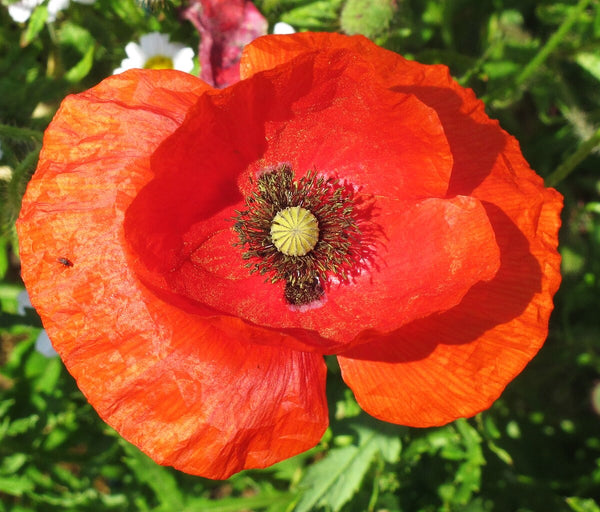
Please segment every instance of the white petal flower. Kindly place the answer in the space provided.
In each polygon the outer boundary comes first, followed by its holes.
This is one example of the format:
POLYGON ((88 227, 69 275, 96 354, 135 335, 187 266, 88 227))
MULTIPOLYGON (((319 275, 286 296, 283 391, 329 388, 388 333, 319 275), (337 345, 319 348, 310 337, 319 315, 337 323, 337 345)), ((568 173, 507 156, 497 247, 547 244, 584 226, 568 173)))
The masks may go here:
POLYGON ((65 9, 69 6, 70 0, 49 0, 47 7, 48 9, 48 21, 54 21, 58 12, 65 9))
MULTIPOLYGON (((42 330, 36 340, 35 346, 36 350, 46 357, 53 357, 58 355, 58 354, 53 347, 49 338, 45 330, 42 330)), ((17 304, 18 302, 17 310, 18 314, 25 315, 26 311, 26 308, 32 308, 28 293, 24 289, 17 297, 17 304)))
POLYGON ((273 34, 292 34, 296 32, 294 28, 290 25, 284 22, 278 22, 274 25, 273 30, 273 34))
POLYGON ((22 23, 28 20, 32 13, 35 8, 39 5, 43 3, 43 0, 21 0, 8 6, 8 10, 9 14, 14 21, 22 23))
MULTIPOLYGON (((9 14, 15 22, 23 22, 27 21, 36 7, 44 2, 44 0, 20 0, 8 6, 9 14)), ((47 5, 48 13, 48 21, 54 21, 58 12, 67 8, 70 4, 70 0, 49 0, 47 5)), ((97 0, 75 0, 76 2, 89 5, 95 2, 97 0)))
POLYGON ((120 67, 114 70, 114 75, 129 69, 135 68, 158 69, 174 69, 190 73, 194 66, 193 58, 194 54, 193 50, 190 48, 178 43, 171 43, 169 40, 169 35, 155 32, 141 36, 139 44, 131 42, 126 45, 125 50, 127 57, 121 63, 120 67))

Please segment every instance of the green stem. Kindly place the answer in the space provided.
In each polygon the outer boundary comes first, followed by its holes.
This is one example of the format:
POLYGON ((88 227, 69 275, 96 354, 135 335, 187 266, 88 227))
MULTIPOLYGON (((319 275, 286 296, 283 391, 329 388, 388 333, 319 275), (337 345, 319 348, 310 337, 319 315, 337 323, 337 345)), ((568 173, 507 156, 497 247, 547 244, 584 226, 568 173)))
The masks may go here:
POLYGON ((544 62, 560 43, 564 38, 585 8, 589 5, 590 0, 580 0, 571 12, 556 31, 550 38, 537 54, 521 72, 515 79, 515 84, 519 86, 523 85, 531 76, 544 62))
POLYGON ((373 488, 369 502, 367 512, 374 512, 379 497, 380 483, 380 478, 382 473, 385 466, 381 454, 379 454, 377 458, 377 467, 373 481, 373 488))
POLYGON ((583 161, 600 143, 600 128, 598 128, 593 135, 579 146, 579 148, 557 167, 545 180, 547 186, 555 186, 559 183, 571 173, 581 161, 583 161))
POLYGON ((457 80, 460 85, 467 87, 466 85, 473 75, 479 72, 484 64, 491 54, 497 47, 500 44, 501 40, 500 38, 496 38, 487 48, 483 54, 478 59, 476 63, 459 78, 457 80))
POLYGON ((27 128, 18 127, 2 124, 0 124, 0 136, 13 139, 20 140, 29 140, 33 139, 41 142, 43 138, 43 133, 39 131, 27 128))
POLYGON ((64 73, 64 68, 58 39, 53 22, 47 24, 48 32, 50 36, 51 44, 50 50, 48 55, 46 75, 54 79, 59 79, 63 77, 64 73))
POLYGON ((21 202, 31 173, 35 167, 41 149, 39 145, 31 152, 14 168, 11 181, 8 184, 5 194, 5 203, 2 214, 3 219, 11 223, 15 221, 21 208, 21 202))

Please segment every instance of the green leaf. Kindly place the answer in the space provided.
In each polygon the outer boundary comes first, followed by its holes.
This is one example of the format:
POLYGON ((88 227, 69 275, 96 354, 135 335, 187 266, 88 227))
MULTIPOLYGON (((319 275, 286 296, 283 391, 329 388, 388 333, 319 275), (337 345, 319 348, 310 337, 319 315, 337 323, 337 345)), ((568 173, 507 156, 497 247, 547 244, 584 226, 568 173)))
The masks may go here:
POLYGON ((15 399, 10 398, 12 399, 8 399, 0 401, 0 418, 4 417, 8 411, 15 403, 15 399))
POLYGON ((59 40, 61 45, 70 46, 76 49, 81 55, 85 54, 89 47, 94 44, 94 39, 90 32, 84 28, 77 25, 71 22, 67 21, 61 25, 59 33, 59 40))
POLYGON ((93 62, 94 50, 94 46, 90 46, 82 58, 77 64, 67 71, 65 77, 69 82, 74 83, 78 82, 88 75, 88 74, 92 68, 93 62))
POLYGON ((46 5, 41 5, 36 7, 31 16, 24 36, 24 41, 25 45, 26 45, 33 41, 35 38, 43 28, 48 17, 48 11, 46 5))
POLYGON ((27 460, 27 456, 22 453, 15 453, 5 457, 0 467, 0 473, 6 475, 10 475, 16 473, 23 465, 27 460))
POLYGON ((578 64, 598 80, 600 80, 600 56, 598 53, 586 52, 578 53, 575 59, 578 64))
MULTIPOLYGON (((56 496, 45 494, 41 494, 30 492, 29 495, 38 502, 45 503, 64 509, 66 508, 72 510, 81 510, 85 507, 89 507, 93 503, 98 502, 98 492, 94 489, 88 488, 81 492, 74 492, 76 493, 66 492, 56 496)), ((39 510, 45 510, 42 506, 39 510)))
POLYGON ((343 32, 349 35, 361 34, 373 39, 388 29, 397 7, 395 0, 347 0, 341 12, 340 19, 341 28, 343 32))
POLYGON ((122 439, 122 444, 127 455, 124 460, 127 465, 133 471, 139 482, 147 485, 152 489, 164 510, 169 510, 174 511, 183 509, 183 498, 181 493, 178 488, 177 482, 172 473, 166 468, 158 465, 134 446, 122 439))
POLYGON ((344 504, 349 501, 359 488, 365 475, 378 455, 382 456, 387 460, 397 460, 400 452, 400 440, 391 438, 386 434, 362 425, 353 426, 357 430, 359 437, 358 446, 353 445, 331 450, 326 457, 310 467, 299 485, 304 491, 294 512, 306 512, 311 511, 320 506, 328 506, 335 512, 339 511, 344 504))
POLYGON ((565 499, 570 508, 575 512, 600 512, 600 507, 593 499, 589 499, 577 497, 570 497, 565 499))
POLYGON ((26 478, 22 476, 12 476, 10 477, 0 477, 0 492, 13 496, 22 496, 23 493, 33 490, 34 486, 32 482, 26 478))
MULTIPOLYGON (((8 254, 8 241, 4 238, 0 238, 0 279, 4 278, 8 269, 9 265, 8 254)), ((0 225, 0 230, 2 227, 0 225)))
POLYGON ((49 394, 52 393, 57 384, 62 372, 62 361, 57 357, 52 358, 47 358, 45 362, 46 363, 35 384, 35 391, 49 394))
POLYGON ((387 462, 394 464, 399 461, 401 450, 401 443, 397 426, 378 423, 372 428, 360 424, 352 426, 356 430, 359 436, 359 446, 371 442, 387 462))
POLYGON ((343 0, 318 0, 293 9, 289 11, 281 16, 281 21, 288 23, 297 29, 310 29, 315 30, 334 29, 338 21, 338 12, 343 0))
POLYGON ((38 422, 40 418, 37 414, 33 414, 29 416, 12 421, 9 426, 7 432, 7 436, 15 436, 26 432, 34 428, 38 422))
MULTIPOLYGON (((244 510, 260 510, 269 508, 273 508, 278 511, 284 511, 292 502, 294 498, 293 494, 287 492, 275 493, 268 492, 254 496, 235 498, 222 498, 218 500, 200 499, 191 499, 182 510, 182 512, 238 512, 244 510)), ((168 512, 173 512, 169 509, 168 512)))

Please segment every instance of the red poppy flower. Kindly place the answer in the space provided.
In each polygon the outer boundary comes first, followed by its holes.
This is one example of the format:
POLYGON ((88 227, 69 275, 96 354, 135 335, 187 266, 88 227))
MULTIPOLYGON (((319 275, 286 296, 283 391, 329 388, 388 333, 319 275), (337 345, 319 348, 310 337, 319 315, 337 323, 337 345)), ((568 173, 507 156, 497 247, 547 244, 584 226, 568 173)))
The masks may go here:
POLYGON ((92 89, 66 99, 46 133, 39 166, 27 190, 19 223, 23 279, 52 341, 86 396, 105 421, 160 463, 203 476, 222 479, 241 469, 264 467, 316 445, 327 425, 324 354, 337 354, 343 377, 364 410, 382 420, 412 426, 438 425, 485 410, 536 353, 546 336, 553 295, 560 283, 557 235, 562 198, 528 167, 515 140, 485 115, 483 103, 451 80, 447 68, 413 63, 360 37, 307 33, 259 38, 246 48, 241 67, 242 81, 218 91, 193 76, 170 70, 134 70, 109 78, 92 89))

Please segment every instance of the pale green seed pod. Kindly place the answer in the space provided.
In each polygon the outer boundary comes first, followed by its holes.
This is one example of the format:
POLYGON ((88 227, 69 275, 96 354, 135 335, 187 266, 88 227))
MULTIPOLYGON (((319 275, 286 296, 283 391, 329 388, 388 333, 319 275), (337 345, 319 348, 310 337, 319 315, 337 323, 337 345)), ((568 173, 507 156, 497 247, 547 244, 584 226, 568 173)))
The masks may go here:
POLYGON ((278 212, 273 219, 270 232, 271 238, 277 250, 286 255, 291 256, 303 256, 312 250, 318 242, 319 234, 318 220, 309 210, 296 206, 286 208, 278 212))

